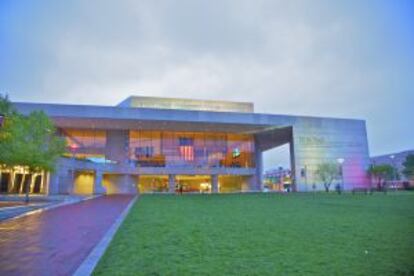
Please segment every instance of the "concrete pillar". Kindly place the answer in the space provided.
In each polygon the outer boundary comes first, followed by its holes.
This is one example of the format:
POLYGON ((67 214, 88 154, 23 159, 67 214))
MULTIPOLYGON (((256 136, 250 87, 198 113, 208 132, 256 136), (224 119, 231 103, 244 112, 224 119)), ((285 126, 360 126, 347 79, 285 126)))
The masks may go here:
MULTIPOLYGON (((290 159, 291 167, 291 171, 292 187, 292 191, 296 192, 297 190, 298 192, 298 179, 300 179, 296 176, 300 176, 296 170, 295 154, 294 147, 293 139, 292 139, 289 144, 290 159)), ((298 169, 300 173, 300 168, 298 168, 298 169)), ((306 174, 308 174, 308 171, 306 171, 306 174)), ((307 178, 307 182, 309 179, 310 178, 307 178)))
POLYGON ((95 171, 94 184, 94 194, 105 194, 106 190, 103 186, 102 184, 103 180, 103 173, 100 171, 95 171))
POLYGON ((219 193, 218 180, 218 175, 214 174, 215 175, 211 175, 212 192, 213 193, 219 193))
POLYGON ((49 194, 50 173, 45 171, 43 171, 42 180, 41 189, 41 193, 48 194, 49 194))
POLYGON ((12 193, 13 191, 13 175, 11 171, 9 171, 10 174, 8 186, 8 193, 12 193))
POLYGON ((138 178, 134 175, 124 175, 123 180, 124 185, 128 194, 136 194, 137 192, 137 188, 136 184, 137 184, 136 178, 138 178))
POLYGON ((176 187, 175 179, 175 175, 171 174, 168 177, 169 189, 169 193, 175 193, 175 185, 176 187))
POLYGON ((140 180, 140 176, 139 175, 135 176, 136 178, 136 190, 137 194, 140 194, 139 184, 140 180))
POLYGON ((31 177, 31 179, 29 185, 29 193, 33 193, 34 191, 35 182, 36 176, 39 174, 35 174, 33 173, 31 177))
POLYGON ((256 168, 255 175, 251 178, 250 185, 250 191, 258 192, 263 190, 263 158, 262 151, 256 147, 255 158, 255 162, 256 168))
POLYGON ((9 192, 12 193, 16 192, 15 191, 15 175, 14 171, 10 171, 10 188, 9 192))
POLYGON ((54 172, 49 174, 49 181, 47 194, 50 195, 54 195, 59 193, 59 174, 56 172, 54 172))
POLYGON ((25 176, 25 172, 23 172, 21 177, 23 177, 20 180, 20 184, 19 191, 17 193, 21 194, 26 192, 24 190, 25 184, 25 180, 26 182, 25 176))

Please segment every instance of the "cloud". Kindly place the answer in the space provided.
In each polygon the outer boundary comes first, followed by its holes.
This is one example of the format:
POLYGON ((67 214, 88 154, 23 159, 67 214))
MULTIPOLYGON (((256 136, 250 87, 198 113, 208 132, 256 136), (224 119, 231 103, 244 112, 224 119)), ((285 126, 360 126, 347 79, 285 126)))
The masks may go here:
POLYGON ((406 38, 414 32, 411 25, 414 20, 397 18, 396 13, 406 18, 411 18, 405 7, 403 15, 395 5, 368 1, 351 4, 347 1, 221 1, 214 4, 208 1, 136 1, 113 1, 73 1, 66 3, 46 1, 27 10, 14 10, 14 14, 25 13, 25 21, 11 20, 7 23, 20 32, 8 32, 9 43, 8 54, 3 56, 8 62, 8 71, 0 69, 0 84, 18 100, 113 105, 132 94, 246 101, 254 102, 259 112, 364 118, 368 120, 372 152, 381 152, 413 146, 412 140, 403 137, 414 136, 413 130, 407 130, 407 111, 388 113, 390 105, 406 111, 414 100, 412 91, 414 84, 414 39, 406 38), (387 126, 381 125, 387 116, 395 120, 387 126), (20 41, 18 48, 11 46, 13 41, 20 41))

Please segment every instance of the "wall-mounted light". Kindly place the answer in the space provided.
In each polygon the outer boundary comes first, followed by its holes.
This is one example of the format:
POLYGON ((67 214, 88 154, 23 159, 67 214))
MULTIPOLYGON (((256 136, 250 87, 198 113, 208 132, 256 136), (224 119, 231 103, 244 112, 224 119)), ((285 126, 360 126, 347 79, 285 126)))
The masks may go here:
POLYGON ((339 158, 338 157, 337 162, 342 165, 344 163, 345 159, 343 158, 339 158))

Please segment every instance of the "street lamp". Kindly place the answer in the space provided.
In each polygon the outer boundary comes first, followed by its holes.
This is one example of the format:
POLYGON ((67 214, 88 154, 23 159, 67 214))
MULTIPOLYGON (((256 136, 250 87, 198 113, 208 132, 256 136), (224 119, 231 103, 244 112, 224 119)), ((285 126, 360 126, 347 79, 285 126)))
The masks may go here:
POLYGON ((393 171, 393 184, 396 192, 397 189, 396 180, 396 171, 397 169, 395 163, 395 155, 390 155, 391 163, 392 161, 393 171))
POLYGON ((345 161, 345 159, 343 158, 338 158, 337 161, 339 165, 339 171, 341 178, 341 185, 340 190, 342 187, 342 189, 344 188, 344 184, 343 169, 343 164, 345 161))

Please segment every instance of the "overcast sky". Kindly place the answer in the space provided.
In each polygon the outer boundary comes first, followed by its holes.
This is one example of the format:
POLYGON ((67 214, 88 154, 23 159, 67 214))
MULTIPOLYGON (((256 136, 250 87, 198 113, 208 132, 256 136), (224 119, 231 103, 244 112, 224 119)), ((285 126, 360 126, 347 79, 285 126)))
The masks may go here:
POLYGON ((105 1, 99 0, 45 1, 1 0, 0 5, 0 93, 8 93, 13 101, 114 105, 130 95, 166 96, 255 102, 256 112, 354 118, 366 119, 369 138, 370 152, 374 155, 414 148, 414 0, 334 1, 275 1, 194 1, 105 1))

